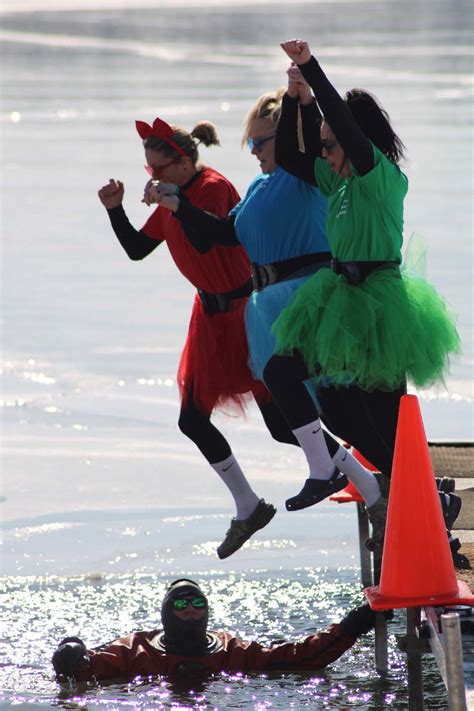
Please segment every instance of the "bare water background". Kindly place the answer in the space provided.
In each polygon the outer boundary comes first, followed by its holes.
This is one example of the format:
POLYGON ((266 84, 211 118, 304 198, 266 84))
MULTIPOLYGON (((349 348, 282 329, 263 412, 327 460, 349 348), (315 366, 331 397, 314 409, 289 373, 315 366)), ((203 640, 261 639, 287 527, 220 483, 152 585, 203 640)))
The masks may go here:
MULTIPOLYGON (((406 709, 406 667, 392 635, 404 628, 401 612, 391 626, 389 679, 380 681, 374 671, 372 637, 362 640, 318 678, 302 675, 221 675, 192 690, 170 686, 165 680, 59 693, 50 665, 51 652, 64 634, 79 634, 90 646, 139 628, 156 627, 161 596, 171 577, 195 575, 209 593, 213 611, 212 624, 264 642, 302 637, 338 618, 360 598, 355 510, 326 502, 311 511, 287 515, 282 504, 305 477, 302 453, 272 442, 253 408, 246 419, 216 417, 256 490, 280 508, 273 522, 232 558, 220 563, 214 553, 233 512, 225 489, 194 448, 176 429, 178 406, 175 371, 186 330, 193 294, 161 246, 145 262, 131 263, 116 242, 95 192, 111 176, 125 181, 127 213, 138 229, 149 215, 139 198, 147 175, 133 120, 160 117, 190 129, 203 117, 217 124, 222 147, 202 150, 202 159, 223 172, 243 192, 258 170, 255 159, 239 147, 243 116, 258 95, 285 83, 287 62, 277 43, 294 36, 306 38, 339 90, 363 85, 380 97, 408 149, 409 194, 406 205, 406 233, 419 232, 428 244, 428 274, 458 314, 464 350, 444 388, 419 394, 427 434, 429 438, 472 439, 473 293, 472 200, 473 174, 473 9, 469 0, 338 0, 331 2, 238 2, 74 0, 4 0, 1 5, 2 265, 2 587, 1 600, 4 628, 0 642, 1 707, 269 709, 308 708, 406 709)), ((426 660, 426 708, 446 709, 446 696, 433 664, 426 660)))

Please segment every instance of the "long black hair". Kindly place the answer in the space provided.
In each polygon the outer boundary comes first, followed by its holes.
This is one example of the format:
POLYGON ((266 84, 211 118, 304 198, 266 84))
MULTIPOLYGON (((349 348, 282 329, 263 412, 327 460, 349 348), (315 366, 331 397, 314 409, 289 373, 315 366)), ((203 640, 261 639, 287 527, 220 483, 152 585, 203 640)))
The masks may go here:
POLYGON ((363 89, 353 88, 347 92, 344 99, 350 110, 355 120, 368 139, 374 143, 384 155, 396 164, 404 157, 405 146, 401 140, 392 128, 388 113, 378 104, 376 99, 369 93, 363 89))

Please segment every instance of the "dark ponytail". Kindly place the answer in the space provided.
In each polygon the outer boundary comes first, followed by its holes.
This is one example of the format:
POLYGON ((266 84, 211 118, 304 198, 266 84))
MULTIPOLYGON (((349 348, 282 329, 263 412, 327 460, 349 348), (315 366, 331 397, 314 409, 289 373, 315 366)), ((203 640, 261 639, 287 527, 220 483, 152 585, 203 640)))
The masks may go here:
POLYGON ((380 106, 372 95, 362 89, 354 88, 346 93, 345 100, 355 120, 368 139, 373 142, 382 153, 393 162, 397 165, 404 157, 405 145, 393 130, 391 126, 389 117, 386 111, 380 106))

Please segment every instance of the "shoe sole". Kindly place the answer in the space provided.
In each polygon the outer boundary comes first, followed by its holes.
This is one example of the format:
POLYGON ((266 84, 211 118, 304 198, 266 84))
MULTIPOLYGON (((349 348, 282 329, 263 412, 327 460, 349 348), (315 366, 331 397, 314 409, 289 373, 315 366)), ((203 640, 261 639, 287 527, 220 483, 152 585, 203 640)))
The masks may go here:
POLYGON ((294 503, 293 499, 298 499, 298 496, 290 498, 284 503, 288 512, 303 510, 319 503, 327 498, 344 489, 349 484, 347 477, 341 473, 341 476, 338 476, 334 484, 326 494, 322 497, 315 496, 310 498, 308 497, 299 499, 299 503, 294 503))

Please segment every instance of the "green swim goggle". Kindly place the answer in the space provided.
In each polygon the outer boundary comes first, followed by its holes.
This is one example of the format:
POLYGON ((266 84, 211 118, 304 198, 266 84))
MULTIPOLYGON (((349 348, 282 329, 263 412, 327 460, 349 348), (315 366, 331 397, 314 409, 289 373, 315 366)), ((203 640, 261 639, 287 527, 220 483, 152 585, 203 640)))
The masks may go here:
POLYGON ((173 609, 180 611, 186 609, 189 603, 196 609, 202 609, 206 607, 206 598, 199 596, 190 599, 182 598, 178 598, 173 601, 173 609))

